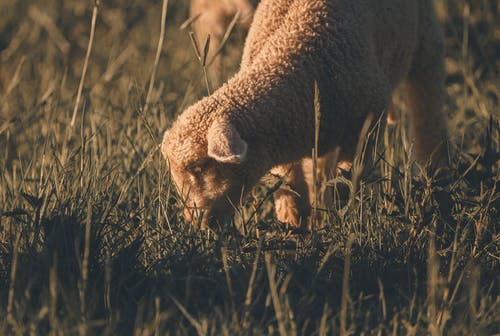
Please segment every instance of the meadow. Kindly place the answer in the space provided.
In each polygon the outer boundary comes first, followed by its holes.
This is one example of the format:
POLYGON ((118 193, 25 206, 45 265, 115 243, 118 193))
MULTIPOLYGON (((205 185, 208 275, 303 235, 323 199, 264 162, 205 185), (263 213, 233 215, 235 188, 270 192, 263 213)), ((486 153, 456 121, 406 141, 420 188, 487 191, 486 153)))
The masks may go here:
MULTIPOLYGON (((387 127, 377 153, 375 168, 361 180, 349 203, 336 201, 328 211, 320 211, 313 232, 299 235, 274 219, 272 197, 277 182, 267 178, 243 199, 235 214, 234 224, 214 231, 201 231, 182 218, 183 205, 170 181, 168 168, 158 149, 163 134, 177 114, 207 93, 202 67, 183 22, 188 18, 187 0, 171 0, 165 13, 162 0, 65 1, 61 0, 17 1, 0 0, 0 335, 452 335, 499 335, 500 331, 500 4, 495 0, 437 0, 437 7, 446 39, 447 99, 445 107, 453 152, 450 171, 437 178, 423 176, 413 167, 404 102, 395 95, 397 123, 387 127)), ((226 75, 236 71, 244 36, 236 30, 231 33, 223 51, 226 75)))

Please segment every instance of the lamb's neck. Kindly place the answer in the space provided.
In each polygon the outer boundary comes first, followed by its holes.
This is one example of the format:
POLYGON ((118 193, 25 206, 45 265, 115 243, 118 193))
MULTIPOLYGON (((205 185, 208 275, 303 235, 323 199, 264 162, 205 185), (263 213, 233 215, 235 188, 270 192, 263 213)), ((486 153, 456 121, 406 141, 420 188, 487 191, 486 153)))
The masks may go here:
POLYGON ((273 71, 265 71, 268 69, 250 69, 239 73, 234 77, 222 88, 218 96, 225 100, 221 114, 236 126, 242 137, 249 144, 249 156, 253 155, 258 159, 262 159, 272 166, 297 160, 309 154, 313 146, 314 130, 313 95, 314 83, 310 83, 307 76, 302 76, 299 71, 287 69, 280 69, 273 71))

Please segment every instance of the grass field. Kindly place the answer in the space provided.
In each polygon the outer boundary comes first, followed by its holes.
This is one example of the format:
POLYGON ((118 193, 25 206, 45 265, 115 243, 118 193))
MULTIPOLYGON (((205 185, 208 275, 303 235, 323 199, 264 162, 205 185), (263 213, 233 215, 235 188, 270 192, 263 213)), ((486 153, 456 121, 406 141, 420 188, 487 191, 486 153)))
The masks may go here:
MULTIPOLYGON (((362 181, 352 203, 335 203, 331 216, 322 215, 311 235, 294 235, 274 219, 269 184, 264 183, 251 192, 235 216, 235 225, 214 233, 197 230, 182 219, 182 205, 169 181, 168 169, 157 148, 163 133, 176 115, 206 92, 202 69, 190 43, 188 32, 178 28, 188 16, 186 0, 169 1, 163 45, 157 68, 154 63, 161 29, 162 0, 101 0, 91 38, 93 2, 53 0, 25 1, 0 0, 0 335, 332 335, 491 335, 500 333, 500 125, 500 6, 496 0, 443 0, 437 3, 447 43, 447 114, 454 153, 451 170, 444 182, 421 177, 411 169, 404 103, 396 96, 399 123, 386 129, 375 169, 362 181), (81 96, 77 98, 84 65, 86 69, 81 96), (90 40, 91 52, 85 65, 90 40)), ((225 49, 228 73, 236 68, 242 37, 235 34, 225 49)))

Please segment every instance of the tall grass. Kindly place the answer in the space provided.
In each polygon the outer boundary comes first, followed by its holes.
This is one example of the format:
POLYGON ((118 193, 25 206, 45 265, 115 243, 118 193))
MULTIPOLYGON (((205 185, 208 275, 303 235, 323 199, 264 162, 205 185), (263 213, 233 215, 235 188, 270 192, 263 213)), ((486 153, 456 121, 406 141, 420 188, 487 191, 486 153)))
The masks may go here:
MULTIPOLYGON (((235 226, 223 228, 216 235, 195 229, 181 217, 183 206, 170 182, 168 170, 157 148, 162 134, 177 114, 207 91, 204 76, 187 32, 178 29, 188 15, 185 2, 169 2, 168 17, 161 1, 101 1, 93 22, 93 2, 39 1, 0 2, 0 334, 82 335, 247 334, 397 334, 420 335, 494 334, 500 331, 499 269, 500 175, 499 81, 500 59, 500 8, 495 1, 450 0, 438 3, 447 43, 448 100, 445 108, 455 153, 449 173, 438 178, 424 177, 413 170, 404 103, 396 96, 397 125, 386 128, 382 147, 375 153, 374 168, 358 182, 349 204, 335 202, 329 212, 319 211, 313 236, 293 235, 274 219, 271 198, 273 186, 262 184, 252 190, 239 209, 235 226), (84 81, 81 73, 87 63, 84 81)), ((236 68, 242 37, 234 32, 222 51, 228 68, 236 68)))

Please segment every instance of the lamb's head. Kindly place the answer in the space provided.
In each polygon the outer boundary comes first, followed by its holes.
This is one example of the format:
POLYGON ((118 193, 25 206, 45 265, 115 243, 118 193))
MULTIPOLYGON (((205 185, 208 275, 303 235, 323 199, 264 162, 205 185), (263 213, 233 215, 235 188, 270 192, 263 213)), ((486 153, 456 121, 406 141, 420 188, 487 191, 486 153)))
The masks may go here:
POLYGON ((200 224, 202 228, 212 225, 214 221, 220 220, 232 213, 233 204, 237 204, 247 177, 247 143, 241 138, 240 134, 232 124, 225 122, 214 121, 207 127, 201 127, 198 119, 194 125, 194 121, 182 117, 165 133, 162 145, 162 153, 169 165, 172 179, 185 203, 184 216, 195 224, 200 224))

